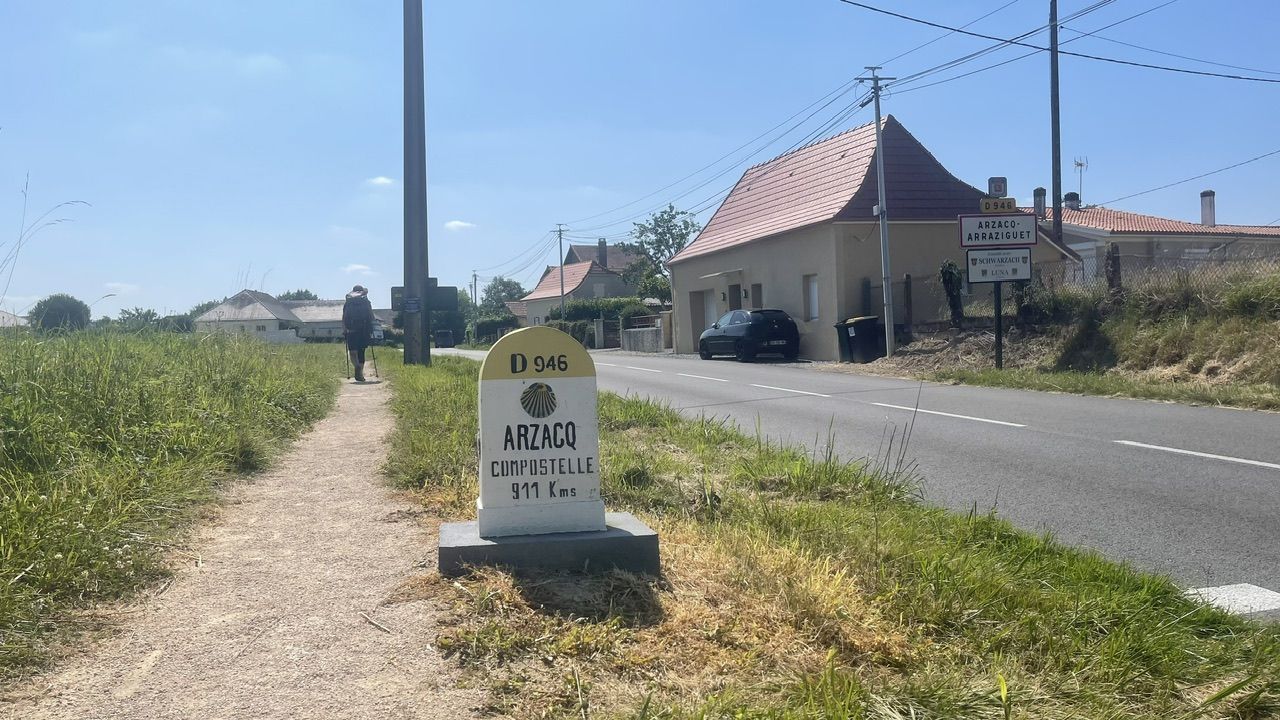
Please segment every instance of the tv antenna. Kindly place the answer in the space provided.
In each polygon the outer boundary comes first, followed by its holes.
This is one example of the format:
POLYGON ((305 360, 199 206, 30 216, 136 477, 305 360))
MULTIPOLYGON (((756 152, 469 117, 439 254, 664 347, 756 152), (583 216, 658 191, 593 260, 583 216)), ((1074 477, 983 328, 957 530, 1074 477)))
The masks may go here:
POLYGON ((1087 156, 1082 158, 1078 157, 1074 159, 1074 169, 1078 176, 1078 195, 1083 202, 1083 176, 1089 166, 1089 162, 1087 156))

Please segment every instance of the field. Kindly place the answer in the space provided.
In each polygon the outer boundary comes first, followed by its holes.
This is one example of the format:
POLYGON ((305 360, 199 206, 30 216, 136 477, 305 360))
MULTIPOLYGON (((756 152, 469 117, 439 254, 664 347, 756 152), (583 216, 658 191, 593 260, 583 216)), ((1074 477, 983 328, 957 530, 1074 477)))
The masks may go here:
POLYGON ((12 675, 44 661, 67 634, 96 625, 92 610, 100 604, 124 598, 165 574, 164 559, 199 508, 228 478, 262 469, 280 442, 295 436, 331 408, 342 366, 337 350, 314 346, 275 347, 232 337, 197 337, 167 333, 135 335, 83 332, 59 336, 0 333, 0 482, 0 676, 12 675))
MULTIPOLYGON (((439 650, 463 667, 466 681, 487 690, 487 711, 507 717, 736 718, 1280 718, 1280 629, 1253 624, 1188 600, 1172 583, 1017 529, 989 514, 957 515, 921 505, 910 469, 909 427, 887 428, 883 457, 857 463, 770 445, 714 420, 686 418, 652 403, 602 394, 600 404, 603 481, 607 505, 639 513, 662 535, 663 578, 656 579, 615 572, 589 577, 483 569, 456 583, 433 577, 411 591, 453 608, 454 618, 435 641, 439 650)), ((440 518, 472 518, 475 495, 476 364, 438 357, 432 369, 391 367, 398 425, 387 473, 440 518)))

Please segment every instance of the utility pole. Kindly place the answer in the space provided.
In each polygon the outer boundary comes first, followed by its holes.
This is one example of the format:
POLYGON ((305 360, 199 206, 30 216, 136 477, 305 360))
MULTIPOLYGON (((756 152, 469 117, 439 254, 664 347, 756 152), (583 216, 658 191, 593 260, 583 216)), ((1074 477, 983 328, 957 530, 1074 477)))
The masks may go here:
MULTIPOLYGON (((878 197, 877 212, 880 230, 882 282, 885 331, 885 340, 886 356, 892 356, 895 350, 893 295, 890 265, 888 216, 887 211, 884 166, 884 158, 885 150, 883 142, 880 102, 881 81, 897 79, 892 77, 883 77, 876 75, 881 66, 865 66, 871 73, 871 78, 858 78, 858 80, 870 80, 873 86, 872 91, 875 110, 877 174, 878 197)), ((865 100, 861 106, 866 106, 865 100)))
POLYGON ((1053 216, 1052 227, 1054 241, 1059 247, 1063 247, 1062 228, 1062 184, 1060 134, 1060 125, 1058 29, 1057 0, 1050 0, 1050 15, 1049 19, 1050 37, 1050 87, 1051 119, 1052 169, 1053 216))
POLYGON ((422 0, 403 0, 403 29, 403 145, 404 159, 403 230, 404 258, 405 308, 403 315, 405 339, 404 363, 430 365, 429 316, 432 298, 427 297, 428 260, 424 77, 422 0))
POLYGON ((477 274, 475 270, 473 270, 472 277, 471 289, 471 293, 472 301, 474 305, 478 305, 477 284, 477 274))
POLYGON ((565 321, 565 302, 564 298, 565 294, 564 263, 563 240, 563 224, 557 224, 557 234, 559 242, 559 264, 560 286, 560 299, 561 321, 565 321))

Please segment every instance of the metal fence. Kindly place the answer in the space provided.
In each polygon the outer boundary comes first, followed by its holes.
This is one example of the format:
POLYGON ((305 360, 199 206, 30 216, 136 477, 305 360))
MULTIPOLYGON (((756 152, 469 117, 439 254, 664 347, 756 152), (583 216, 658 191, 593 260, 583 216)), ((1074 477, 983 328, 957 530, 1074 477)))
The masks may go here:
POLYGON ((1237 285, 1253 281, 1261 277, 1280 275, 1280 254, 1258 254, 1185 256, 1174 258, 1119 254, 1112 259, 1099 261, 1096 270, 1085 264, 1067 261, 1041 264, 1036 269, 1039 280, 1048 289, 1072 289, 1090 292, 1165 293, 1172 291, 1191 293, 1209 298, 1219 296, 1237 285))

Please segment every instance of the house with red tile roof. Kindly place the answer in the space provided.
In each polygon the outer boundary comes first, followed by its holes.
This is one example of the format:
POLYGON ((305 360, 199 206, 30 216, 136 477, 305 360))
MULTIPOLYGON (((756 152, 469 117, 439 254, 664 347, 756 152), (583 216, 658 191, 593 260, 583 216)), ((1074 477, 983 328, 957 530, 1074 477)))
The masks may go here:
POLYGON ((562 291, 565 302, 595 298, 634 296, 635 289, 623 280, 620 273, 603 267, 593 260, 549 267, 536 287, 519 301, 524 304, 527 325, 539 325, 548 322, 551 309, 560 307, 562 291), (561 278, 560 268, 563 267, 563 285, 561 278))
MULTIPOLYGON (((1068 193, 1062 216, 1063 242, 1082 257, 1081 274, 1087 277, 1100 276, 1107 246, 1114 243, 1125 261, 1140 267, 1177 264, 1218 257, 1241 257, 1272 256, 1280 254, 1280 227, 1221 224, 1216 222, 1216 192, 1206 189, 1200 195, 1200 222, 1190 222, 1136 213, 1100 206, 1081 206, 1075 193, 1068 193)), ((1046 208, 1042 213, 1041 228, 1051 228, 1053 208, 1046 208)), ((1036 189, 1037 203, 1042 202, 1041 189, 1036 189)), ((1036 212, 1035 208, 1024 208, 1024 212, 1036 212)))
MULTIPOLYGON (((674 341, 677 352, 695 352, 700 334, 724 313, 741 308, 778 308, 792 315, 800 329, 802 357, 833 360, 840 356, 833 323, 852 316, 882 315, 880 253, 876 170, 877 140, 874 122, 795 150, 747 170, 695 240, 669 261, 673 290, 674 341)), ((907 273, 919 279, 935 279, 944 260, 964 261, 957 224, 958 215, 979 213, 982 192, 950 174, 891 114, 882 120, 886 197, 890 234, 890 263, 895 285, 895 319, 904 318, 904 294, 899 283, 907 273)), ((911 303, 918 317, 934 314, 945 299, 927 282, 914 282, 911 303)), ((1033 262, 1057 261, 1076 257, 1067 247, 1055 247, 1043 233, 1033 253, 1033 262)))

